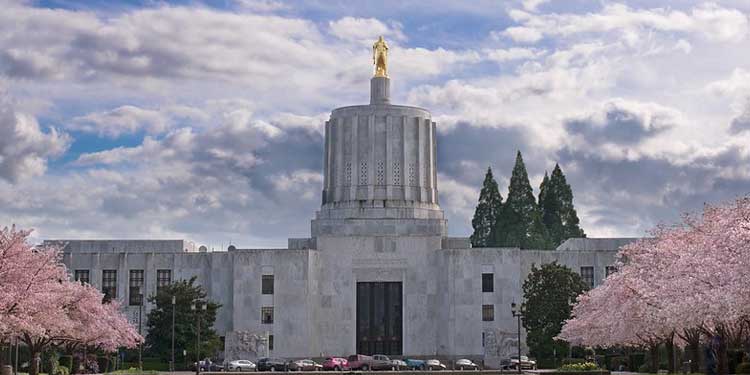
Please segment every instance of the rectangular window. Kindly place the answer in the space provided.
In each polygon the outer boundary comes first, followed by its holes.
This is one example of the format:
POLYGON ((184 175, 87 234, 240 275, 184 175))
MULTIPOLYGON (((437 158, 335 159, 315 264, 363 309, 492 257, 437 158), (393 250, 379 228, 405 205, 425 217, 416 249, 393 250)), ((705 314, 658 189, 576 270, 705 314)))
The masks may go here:
POLYGON ((494 291, 494 274, 492 273, 482 273, 482 292, 486 292, 490 293, 494 291))
POLYGON ((482 332, 482 347, 486 346, 485 345, 485 332, 482 332))
POLYGON ((268 340, 268 345, 270 351, 274 350, 274 335, 269 335, 268 340))
POLYGON ((144 274, 144 270, 130 270, 129 287, 129 305, 134 306, 139 306, 142 304, 143 296, 144 274))
POLYGON ((486 305, 482 305, 482 320, 485 321, 494 321, 494 305, 490 304, 486 305))
POLYGON ((617 268, 614 266, 606 266, 605 269, 605 277, 607 277, 612 274, 616 272, 617 272, 617 268))
POLYGON ((89 284, 90 282, 89 274, 89 270, 75 270, 74 275, 74 280, 83 283, 89 284))
POLYGON ((262 294, 268 295, 270 294, 274 294, 274 276, 272 275, 262 275, 262 294))
POLYGON ((580 267, 580 274, 583 280, 589 287, 589 288, 593 288, 594 286, 594 267, 588 266, 582 266, 584 267, 580 267))
POLYGON ((161 269, 157 270, 157 292, 163 287, 169 285, 172 281, 172 271, 169 269, 161 269))
POLYGON ((272 324, 274 319, 274 314, 273 307, 262 307, 261 310, 261 323, 264 324, 272 324))
POLYGON ((117 298, 117 270, 102 270, 102 292, 104 295, 104 301, 107 302, 117 298))

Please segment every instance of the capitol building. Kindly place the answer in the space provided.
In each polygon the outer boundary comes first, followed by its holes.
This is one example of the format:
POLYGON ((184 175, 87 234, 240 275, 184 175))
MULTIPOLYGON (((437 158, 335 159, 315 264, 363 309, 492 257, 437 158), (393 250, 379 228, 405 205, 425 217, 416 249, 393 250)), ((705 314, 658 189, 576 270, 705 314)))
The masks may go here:
POLYGON ((210 252, 185 240, 48 240, 64 244, 64 262, 74 278, 86 281, 121 302, 133 319, 138 319, 138 294, 153 295, 159 287, 174 280, 194 278, 208 292, 208 298, 222 305, 217 314, 215 329, 225 342, 224 357, 228 359, 253 359, 267 355, 290 358, 380 354, 409 357, 474 358, 492 366, 517 351, 517 323, 510 310, 510 303, 522 301, 522 285, 532 266, 556 261, 579 273, 592 287, 600 284, 610 270, 618 248, 632 239, 570 238, 554 251, 511 248, 472 248, 468 238, 447 237, 447 222, 438 200, 436 124, 427 109, 391 103, 387 61, 387 46, 381 38, 373 47, 375 74, 370 83, 370 104, 335 108, 326 122, 321 206, 312 219, 309 238, 290 238, 286 249, 229 248, 210 252))

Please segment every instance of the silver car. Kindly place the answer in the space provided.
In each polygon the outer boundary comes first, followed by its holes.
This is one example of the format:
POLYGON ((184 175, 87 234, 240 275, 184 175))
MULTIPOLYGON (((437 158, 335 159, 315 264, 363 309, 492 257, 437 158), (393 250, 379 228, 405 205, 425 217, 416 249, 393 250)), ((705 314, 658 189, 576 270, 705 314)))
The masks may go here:
POLYGON ((433 371, 440 370, 444 370, 446 369, 446 365, 442 364, 439 360, 435 359, 430 359, 425 362, 425 363, 427 370, 433 371))
POLYGON ((460 359, 455 362, 455 369, 462 370, 478 370, 479 366, 475 363, 468 359, 460 359))
POLYGON ((256 371, 256 365, 252 361, 246 360, 236 360, 229 362, 226 366, 226 371, 234 371, 238 372, 249 371, 256 371))

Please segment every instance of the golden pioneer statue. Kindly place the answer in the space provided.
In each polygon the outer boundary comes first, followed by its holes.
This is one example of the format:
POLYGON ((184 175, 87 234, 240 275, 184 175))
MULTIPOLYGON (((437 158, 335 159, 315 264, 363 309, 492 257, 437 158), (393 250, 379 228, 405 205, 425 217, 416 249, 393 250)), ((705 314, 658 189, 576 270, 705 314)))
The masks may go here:
POLYGON ((387 62, 388 46, 381 35, 378 40, 373 44, 373 62, 375 66, 375 77, 388 77, 387 72, 387 62))

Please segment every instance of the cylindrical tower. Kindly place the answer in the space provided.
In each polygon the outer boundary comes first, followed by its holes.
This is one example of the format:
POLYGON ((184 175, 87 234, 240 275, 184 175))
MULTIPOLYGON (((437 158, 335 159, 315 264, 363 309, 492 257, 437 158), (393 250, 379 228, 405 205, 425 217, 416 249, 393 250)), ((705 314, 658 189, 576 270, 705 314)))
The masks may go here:
MULTIPOLYGON (((444 231, 443 213, 438 204, 436 157, 436 125, 428 111, 422 108, 390 104, 390 78, 377 75, 371 79, 371 104, 336 108, 325 125, 324 184, 322 195, 322 207, 315 220, 379 219, 418 219, 439 220, 438 227, 428 231, 432 234, 444 231)), ((313 235, 318 234, 313 222, 313 235)))

